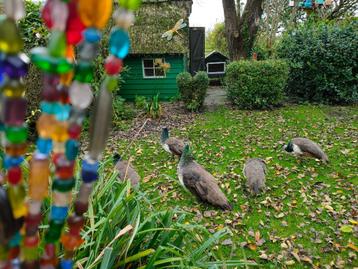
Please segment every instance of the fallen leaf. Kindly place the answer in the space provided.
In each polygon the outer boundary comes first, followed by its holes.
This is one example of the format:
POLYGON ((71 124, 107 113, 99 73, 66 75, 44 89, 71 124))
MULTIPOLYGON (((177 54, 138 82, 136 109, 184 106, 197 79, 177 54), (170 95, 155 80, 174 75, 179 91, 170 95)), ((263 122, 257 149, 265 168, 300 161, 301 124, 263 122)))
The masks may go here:
POLYGON ((248 246, 250 250, 256 251, 257 247, 255 244, 249 244, 248 246))
POLYGON ((231 239, 227 239, 225 240, 220 244, 225 245, 232 245, 232 243, 233 243, 231 239))
POLYGON ((352 219, 350 219, 349 222, 354 225, 358 225, 358 221, 356 221, 352 219))
POLYGON ((285 216, 284 213, 281 213, 275 216, 277 218, 283 218, 285 216))
POLYGON ((255 240, 258 241, 260 240, 260 233, 261 232, 257 231, 255 233, 255 240))
POLYGON ((296 252, 292 251, 291 250, 291 254, 299 263, 301 260, 299 256, 296 252))
POLYGON ((342 227, 341 225, 340 231, 344 232, 345 233, 352 233, 353 231, 353 227, 350 225, 343 225, 342 227))
POLYGON ((352 249, 356 251, 357 253, 358 251, 358 247, 353 244, 354 243, 349 243, 347 246, 347 247, 352 249))
POLYGON ((293 260, 289 260, 284 263, 287 265, 294 265, 295 263, 295 261, 293 260))

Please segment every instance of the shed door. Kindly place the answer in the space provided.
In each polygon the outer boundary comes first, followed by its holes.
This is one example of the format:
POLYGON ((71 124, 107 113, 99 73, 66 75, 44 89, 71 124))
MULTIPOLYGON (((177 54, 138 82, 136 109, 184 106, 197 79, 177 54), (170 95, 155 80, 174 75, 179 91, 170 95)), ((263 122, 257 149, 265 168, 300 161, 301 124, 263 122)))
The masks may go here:
POLYGON ((203 70, 205 70, 205 28, 203 27, 190 27, 189 34, 189 39, 190 61, 190 72, 193 76, 196 72, 203 70))

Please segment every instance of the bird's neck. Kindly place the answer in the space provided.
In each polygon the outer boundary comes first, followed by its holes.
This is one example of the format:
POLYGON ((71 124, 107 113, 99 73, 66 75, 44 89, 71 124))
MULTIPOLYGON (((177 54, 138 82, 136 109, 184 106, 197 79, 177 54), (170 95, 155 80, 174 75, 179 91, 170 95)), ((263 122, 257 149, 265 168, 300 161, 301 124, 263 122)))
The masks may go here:
POLYGON ((169 137, 168 131, 167 130, 163 130, 161 136, 161 143, 164 144, 165 142, 169 137))

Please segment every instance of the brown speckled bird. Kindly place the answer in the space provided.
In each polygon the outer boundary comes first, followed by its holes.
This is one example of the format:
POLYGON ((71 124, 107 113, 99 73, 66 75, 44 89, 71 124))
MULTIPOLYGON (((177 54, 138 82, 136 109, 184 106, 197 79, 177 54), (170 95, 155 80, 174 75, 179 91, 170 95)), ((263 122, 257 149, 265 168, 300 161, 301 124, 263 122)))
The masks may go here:
POLYGON ((322 160, 324 163, 328 163, 329 161, 327 156, 320 147, 319 145, 309 139, 305 138, 301 138, 299 137, 291 140, 288 144, 284 146, 284 150, 297 156, 307 156, 322 160))
POLYGON ((256 195, 263 191, 265 187, 266 173, 266 167, 265 163, 262 159, 256 158, 252 158, 247 160, 244 166, 243 173, 247 180, 246 185, 249 190, 256 195))
POLYGON ((130 181, 132 186, 137 188, 138 187, 139 187, 140 180, 140 176, 139 175, 134 168, 128 161, 122 160, 120 155, 115 153, 114 158, 115 163, 115 168, 118 172, 119 174, 119 178, 121 182, 128 180, 130 181))
POLYGON ((163 148, 167 152, 180 157, 183 151, 184 146, 184 142, 181 140, 177 138, 173 137, 169 137, 169 131, 167 127, 164 127, 162 130, 161 139, 160 141, 163 148))

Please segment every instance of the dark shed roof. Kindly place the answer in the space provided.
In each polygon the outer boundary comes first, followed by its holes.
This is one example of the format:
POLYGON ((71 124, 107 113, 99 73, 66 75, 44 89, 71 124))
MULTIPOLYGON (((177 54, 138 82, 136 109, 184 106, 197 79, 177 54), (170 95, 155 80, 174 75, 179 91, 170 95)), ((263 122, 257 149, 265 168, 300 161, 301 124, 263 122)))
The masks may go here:
POLYGON ((226 56, 219 52, 214 50, 215 51, 210 52, 205 58, 205 63, 210 62, 225 62, 229 60, 226 56))

